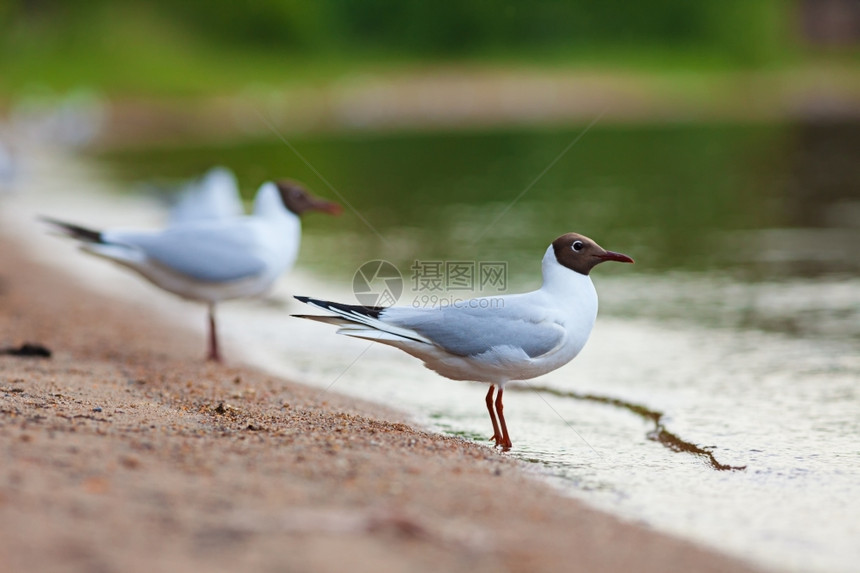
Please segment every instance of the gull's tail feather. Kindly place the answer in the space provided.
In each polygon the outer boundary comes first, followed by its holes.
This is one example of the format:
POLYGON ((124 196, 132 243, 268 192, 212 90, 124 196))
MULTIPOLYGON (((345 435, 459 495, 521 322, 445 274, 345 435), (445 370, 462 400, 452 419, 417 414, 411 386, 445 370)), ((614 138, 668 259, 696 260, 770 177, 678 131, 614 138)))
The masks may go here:
POLYGON ((385 342, 402 342, 409 341, 422 343, 433 344, 430 340, 412 330, 387 323, 382 319, 386 307, 367 307, 359 305, 350 305, 301 296, 294 296, 298 300, 334 314, 326 316, 316 315, 292 315, 300 318, 304 318, 341 326, 337 333, 350 336, 385 342))
POLYGON ((315 315, 293 314, 292 317, 306 319, 334 325, 354 325, 355 323, 338 316, 328 315, 315 315))
POLYGON ((415 341, 414 337, 407 338, 403 336, 367 327, 355 325, 345 326, 338 329, 335 333, 358 338, 375 341, 383 343, 401 342, 405 339, 415 341))
POLYGON ((65 222, 45 216, 40 216, 41 220, 53 226, 57 230, 64 235, 87 243, 104 243, 103 237, 101 232, 74 224, 65 222))

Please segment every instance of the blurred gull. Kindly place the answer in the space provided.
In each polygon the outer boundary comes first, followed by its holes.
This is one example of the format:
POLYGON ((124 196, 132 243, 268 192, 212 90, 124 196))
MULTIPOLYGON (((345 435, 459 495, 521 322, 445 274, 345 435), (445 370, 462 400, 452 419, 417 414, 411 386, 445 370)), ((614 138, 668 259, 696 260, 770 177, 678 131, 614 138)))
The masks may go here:
POLYGON ((107 122, 107 105, 104 99, 95 92, 84 89, 77 89, 64 96, 60 96, 47 92, 38 92, 23 98, 14 105, 10 114, 10 123, 17 136, 29 144, 46 145, 71 148, 85 146, 91 143, 102 133, 107 122))
POLYGON ((298 254, 301 232, 300 216, 313 210, 338 215, 341 206, 312 195, 295 182, 283 180, 276 183, 268 182, 261 186, 256 196, 252 216, 192 221, 158 230, 94 230, 49 218, 43 219, 65 235, 81 241, 82 250, 130 268, 157 286, 186 299, 208 303, 209 341, 208 359, 220 361, 214 310, 215 304, 223 300, 258 296, 266 292, 280 275, 292 267, 298 254))
POLYGON ((12 192, 18 173, 18 166, 16 158, 11 149, 0 138, 0 193, 5 192, 12 192))
POLYGON ((180 225, 194 221, 214 220, 238 217, 244 215, 244 209, 240 196, 237 180, 233 172, 224 167, 215 167, 206 172, 203 176, 188 183, 179 195, 179 199, 170 210, 168 225, 173 226, 180 225))
POLYGON ((531 379, 559 368, 577 356, 586 343, 596 318, 598 306, 597 295, 589 274, 593 267, 605 261, 634 262, 626 255, 605 250, 587 237, 572 232, 556 239, 548 248, 542 260, 543 284, 540 289, 529 293, 469 299, 447 307, 420 308, 406 307, 371 307, 348 305, 305 297, 295 297, 301 301, 332 313, 328 315, 300 315, 296 316, 340 326, 338 333, 376 341, 398 348, 424 361, 425 366, 448 378, 490 383, 486 403, 493 427, 495 445, 507 451, 511 446, 503 411, 502 395, 505 384, 510 381, 531 379), (497 387, 495 402, 492 395, 497 387))

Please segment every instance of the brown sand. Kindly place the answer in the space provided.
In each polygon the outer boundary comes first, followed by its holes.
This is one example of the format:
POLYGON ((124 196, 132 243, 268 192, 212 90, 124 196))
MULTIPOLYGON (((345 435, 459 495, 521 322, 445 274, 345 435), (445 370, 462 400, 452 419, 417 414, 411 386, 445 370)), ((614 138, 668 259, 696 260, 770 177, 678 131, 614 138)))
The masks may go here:
POLYGON ((748 565, 590 509, 525 476, 517 462, 486 447, 419 431, 395 421, 403 417, 370 404, 277 379, 250 368, 202 364, 202 339, 167 328, 143 309, 97 297, 57 273, 22 259, 0 235, 0 347, 38 341, 55 352, 51 360, 0 355, 0 570, 7 571, 437 571, 750 571, 748 565))

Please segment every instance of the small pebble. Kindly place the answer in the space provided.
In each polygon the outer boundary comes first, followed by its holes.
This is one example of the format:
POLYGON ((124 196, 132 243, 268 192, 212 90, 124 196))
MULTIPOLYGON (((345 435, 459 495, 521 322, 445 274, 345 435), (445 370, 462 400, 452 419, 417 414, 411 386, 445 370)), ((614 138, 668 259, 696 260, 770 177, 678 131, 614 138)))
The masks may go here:
POLYGON ((103 411, 101 407, 95 407, 91 410, 94 412, 101 412, 103 411))

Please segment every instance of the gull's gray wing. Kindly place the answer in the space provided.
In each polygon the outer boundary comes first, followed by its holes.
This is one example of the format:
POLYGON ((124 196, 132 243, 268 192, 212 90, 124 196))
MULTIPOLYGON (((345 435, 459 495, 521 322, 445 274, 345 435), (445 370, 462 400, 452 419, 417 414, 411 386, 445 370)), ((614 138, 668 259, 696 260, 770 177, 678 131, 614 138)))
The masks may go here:
POLYGON ((217 222, 183 225, 156 232, 110 231, 103 233, 104 242, 126 245, 139 249, 150 259, 179 273, 203 282, 228 282, 258 275, 266 269, 266 263, 260 252, 260 244, 257 231, 253 226, 242 221, 236 221, 231 223, 217 222))
POLYGON ((385 309, 380 317, 383 322, 411 330, 430 340, 452 354, 463 356, 474 356, 495 348, 505 346, 522 349, 531 359, 550 353, 564 341, 566 330, 547 316, 528 316, 511 308, 480 308, 454 307, 427 309, 412 309, 401 307, 385 309))

